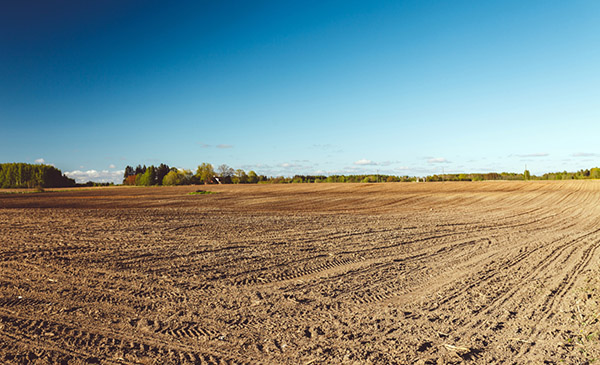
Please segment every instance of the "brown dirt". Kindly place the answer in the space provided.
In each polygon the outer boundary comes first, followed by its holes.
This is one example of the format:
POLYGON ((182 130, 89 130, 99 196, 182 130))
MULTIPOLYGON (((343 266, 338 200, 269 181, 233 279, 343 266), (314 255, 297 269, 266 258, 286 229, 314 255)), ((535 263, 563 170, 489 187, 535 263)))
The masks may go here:
POLYGON ((0 195, 0 363, 356 363, 536 363, 549 362, 584 363, 600 357, 599 326, 600 181, 572 181, 564 182, 516 182, 280 185, 155 188, 108 188, 0 195), (199 187, 219 193, 208 195, 186 195, 199 187))

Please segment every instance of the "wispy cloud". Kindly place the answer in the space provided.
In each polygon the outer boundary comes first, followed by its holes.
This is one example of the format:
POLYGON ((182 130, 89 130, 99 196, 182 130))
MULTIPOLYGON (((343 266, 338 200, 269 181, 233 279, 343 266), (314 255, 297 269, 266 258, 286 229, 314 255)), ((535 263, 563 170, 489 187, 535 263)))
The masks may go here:
POLYGON ((113 164, 110 164, 109 167, 110 169, 114 169, 117 167, 113 164))
POLYGON ((427 159, 427 163, 433 164, 442 163, 450 163, 450 161, 445 158, 437 157, 439 158, 429 158, 427 159))
POLYGON ((514 156, 525 158, 540 157, 544 157, 549 156, 549 153, 532 153, 528 154, 517 154, 514 156))
POLYGON ((40 164, 44 164, 45 162, 44 158, 38 158, 40 159, 36 159, 35 162, 35 163, 40 164))
POLYGON ((255 171, 257 174, 261 174, 269 176, 291 176, 297 174, 303 175, 314 174, 315 169, 313 164, 308 163, 308 161, 304 162, 304 160, 293 160, 272 164, 261 164, 243 165, 240 167, 247 172, 251 170, 255 171))
POLYGON ((273 167, 273 166, 266 164, 262 164, 258 163, 260 164, 246 164, 241 166, 242 169, 246 170, 263 169, 269 169, 273 167))
POLYGON ((100 182, 110 182, 119 183, 122 181, 124 170, 111 171, 107 170, 98 171, 93 169, 85 171, 77 170, 66 172, 64 174, 69 177, 75 179, 77 183, 84 183, 89 181, 100 182))
POLYGON ((228 144, 218 144, 214 145, 201 142, 197 142, 196 144, 200 146, 202 148, 210 148, 227 149, 232 148, 235 146, 228 144))
POLYGON ((281 164, 278 166, 286 169, 293 168, 297 168, 302 166, 298 164, 285 162, 281 164))
POLYGON ((335 148, 336 147, 331 144, 313 144, 312 146, 315 148, 327 150, 335 148))
POLYGON ((573 157, 596 157, 600 156, 600 155, 596 153, 591 153, 580 152, 572 154, 573 157))
POLYGON ((362 166, 373 165, 371 166, 377 165, 377 163, 373 161, 364 158, 354 162, 353 164, 356 165, 362 166))

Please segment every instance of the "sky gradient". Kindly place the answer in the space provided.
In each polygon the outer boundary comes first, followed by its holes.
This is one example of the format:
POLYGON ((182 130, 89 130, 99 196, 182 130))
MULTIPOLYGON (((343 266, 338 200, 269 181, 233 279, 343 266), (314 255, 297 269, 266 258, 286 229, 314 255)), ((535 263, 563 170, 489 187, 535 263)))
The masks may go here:
POLYGON ((600 166, 600 107, 600 1, 287 1, 283 2, 195 1, 171 3, 160 1, 56 1, 17 2, 1 5, 0 18, 0 162, 46 162, 82 181, 121 181, 125 165, 164 163, 193 170, 201 163, 224 164, 265 175, 378 173, 421 176, 443 172, 522 172, 526 166, 535 174, 600 166))

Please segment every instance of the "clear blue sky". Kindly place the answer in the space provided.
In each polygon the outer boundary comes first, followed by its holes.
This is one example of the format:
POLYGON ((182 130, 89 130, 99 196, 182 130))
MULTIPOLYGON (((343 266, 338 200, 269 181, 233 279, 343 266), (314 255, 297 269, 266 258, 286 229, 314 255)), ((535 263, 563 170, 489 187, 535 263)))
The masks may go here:
POLYGON ((166 163, 172 166, 194 169, 200 163, 224 164, 269 175, 356 173, 378 172, 399 175, 423 175, 444 172, 522 171, 526 165, 535 174, 566 169, 571 171, 600 165, 600 2, 596 1, 257 1, 39 1, 3 2, 0 18, 0 162, 46 162, 81 180, 120 182, 125 165, 166 163))

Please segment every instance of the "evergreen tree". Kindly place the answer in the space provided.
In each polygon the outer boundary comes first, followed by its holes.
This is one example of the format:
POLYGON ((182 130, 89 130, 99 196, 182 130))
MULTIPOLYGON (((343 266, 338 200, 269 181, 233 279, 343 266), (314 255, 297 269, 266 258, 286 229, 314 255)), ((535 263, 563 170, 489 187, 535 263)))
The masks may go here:
POLYGON ((161 185, 165 176, 168 174, 171 169, 168 165, 161 163, 156 169, 156 184, 161 185))
POLYGON ((126 166, 124 173, 124 178, 127 178, 128 176, 135 175, 135 173, 134 169, 130 166, 126 166))
POLYGON ((146 167, 144 164, 143 168, 141 165, 138 165, 135 170, 135 175, 142 174, 146 172, 146 167))
POLYGON ((130 166, 126 166, 124 173, 123 180, 123 184, 127 185, 128 183, 128 177, 136 175, 134 169, 130 166))

